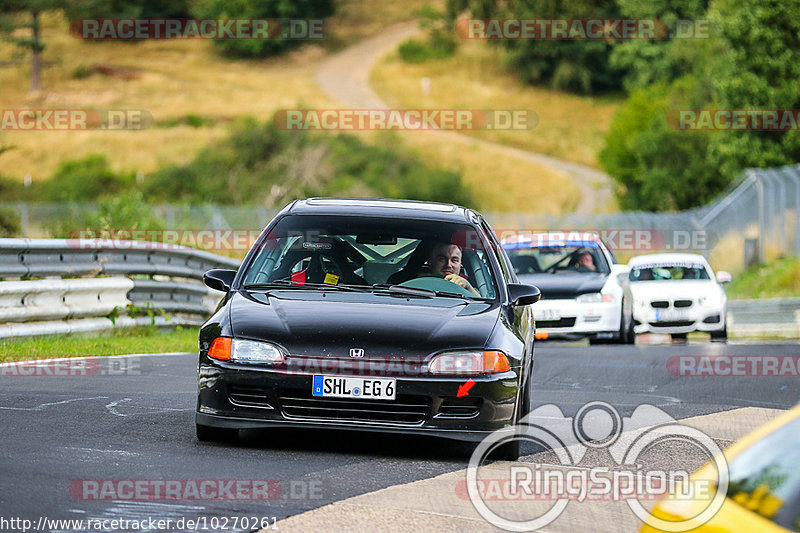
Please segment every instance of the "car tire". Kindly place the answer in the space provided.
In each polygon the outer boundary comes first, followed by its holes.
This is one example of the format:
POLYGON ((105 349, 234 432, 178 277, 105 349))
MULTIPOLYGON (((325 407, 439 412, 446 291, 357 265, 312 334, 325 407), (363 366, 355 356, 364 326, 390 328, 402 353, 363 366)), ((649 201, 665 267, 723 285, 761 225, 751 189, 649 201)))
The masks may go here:
POLYGON ((722 330, 718 331, 714 331, 710 332, 710 340, 713 342, 726 342, 728 338, 727 327, 726 325, 722 330))
POLYGON ((632 315, 626 334, 625 344, 635 345, 636 339, 636 334, 634 328, 634 321, 632 315))
POLYGON ((196 436, 199 442, 229 442, 235 440, 238 436, 239 431, 237 429, 225 428, 196 424, 196 436))

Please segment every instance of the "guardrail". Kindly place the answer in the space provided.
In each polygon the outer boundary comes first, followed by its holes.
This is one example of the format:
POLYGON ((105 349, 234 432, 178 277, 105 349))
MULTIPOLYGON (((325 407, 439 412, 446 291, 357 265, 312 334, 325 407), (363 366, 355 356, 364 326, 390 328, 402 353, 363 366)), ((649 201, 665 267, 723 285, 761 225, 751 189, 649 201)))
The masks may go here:
POLYGON ((202 275, 211 268, 238 268, 240 261, 199 250, 150 242, 55 239, 0 239, 0 283, 0 337, 33 336, 60 333, 83 332, 146 324, 200 324, 214 311, 221 295, 202 285, 202 275), (152 316, 125 316, 129 308, 149 310, 152 316), (29 279, 54 277, 79 279, 29 279))
POLYGON ((800 298, 773 298, 766 299, 728 300, 728 330, 732 335, 743 336, 776 336, 796 338, 800 337, 800 298))

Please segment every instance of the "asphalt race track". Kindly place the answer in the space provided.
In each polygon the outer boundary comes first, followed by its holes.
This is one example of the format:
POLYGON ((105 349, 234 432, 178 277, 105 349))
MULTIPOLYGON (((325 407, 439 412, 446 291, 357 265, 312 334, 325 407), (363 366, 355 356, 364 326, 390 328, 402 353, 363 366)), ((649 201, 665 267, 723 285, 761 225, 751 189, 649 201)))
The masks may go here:
MULTIPOLYGON (((15 375, 12 367, 0 368, 0 422, 2 429, 0 507, 4 518, 30 519, 37 525, 41 519, 172 519, 205 519, 206 531, 251 531, 261 527, 236 527, 224 517, 245 516, 274 521, 341 500, 394 485, 428 478, 465 468, 472 447, 444 440, 334 431, 273 430, 244 432, 236 445, 199 444, 194 437, 194 421, 196 354, 120 357, 104 363, 90 376, 43 376, 15 375), (74 488, 85 480, 255 480, 280 482, 280 495, 267 503, 237 499, 225 501, 132 499, 88 499, 74 488)), ((534 389, 535 405, 554 403, 570 417, 585 403, 598 400, 608 402, 626 417, 640 404, 656 405, 677 419, 746 407, 788 409, 800 401, 800 380, 795 377, 687 377, 668 372, 667 361, 676 356, 725 355, 800 355, 800 344, 776 343, 601 346, 561 343, 537 344, 534 389)), ((59 530, 94 531, 98 529, 67 527, 59 530)))

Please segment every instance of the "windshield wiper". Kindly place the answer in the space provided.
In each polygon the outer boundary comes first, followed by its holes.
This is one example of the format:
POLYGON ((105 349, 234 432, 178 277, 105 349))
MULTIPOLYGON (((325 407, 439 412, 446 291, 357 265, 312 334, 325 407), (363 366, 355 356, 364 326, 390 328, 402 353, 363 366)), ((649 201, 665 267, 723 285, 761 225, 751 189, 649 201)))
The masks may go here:
POLYGON ((324 289, 357 292, 364 292, 362 291, 370 288, 360 289, 354 286, 342 285, 336 285, 321 283, 295 283, 288 280, 277 280, 270 282, 245 284, 242 288, 246 290, 290 289, 324 289))
POLYGON ((416 296, 430 298, 437 296, 464 299, 482 299, 477 296, 470 296, 453 292, 410 287, 385 283, 381 283, 372 285, 372 290, 387 290, 391 294, 396 294, 412 296, 416 296))

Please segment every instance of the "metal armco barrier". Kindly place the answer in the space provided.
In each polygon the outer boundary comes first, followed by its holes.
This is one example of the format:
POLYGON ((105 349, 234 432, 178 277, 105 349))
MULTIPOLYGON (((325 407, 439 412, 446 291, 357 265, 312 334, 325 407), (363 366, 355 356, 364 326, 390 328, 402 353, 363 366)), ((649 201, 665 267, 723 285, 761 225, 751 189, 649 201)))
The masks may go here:
POLYGON ((127 295, 134 286, 133 280, 123 277, 112 278, 21 281, 0 282, 0 322, 23 322, 43 320, 106 316, 113 313, 114 309, 125 308, 129 303, 127 295))
POLYGON ((732 334, 740 336, 774 336, 796 338, 800 337, 800 298, 775 298, 755 300, 728 300, 728 329, 732 334))
POLYGON ((113 328, 147 324, 166 325, 198 325, 214 312, 221 294, 202 285, 202 275, 211 268, 237 269, 240 261, 193 249, 148 242, 57 239, 0 239, 0 318, 0 337, 32 336, 62 333, 100 331, 113 328), (130 304, 144 312, 151 310, 158 316, 124 316, 130 304), (57 278, 79 279, 30 279, 28 278, 57 278))

